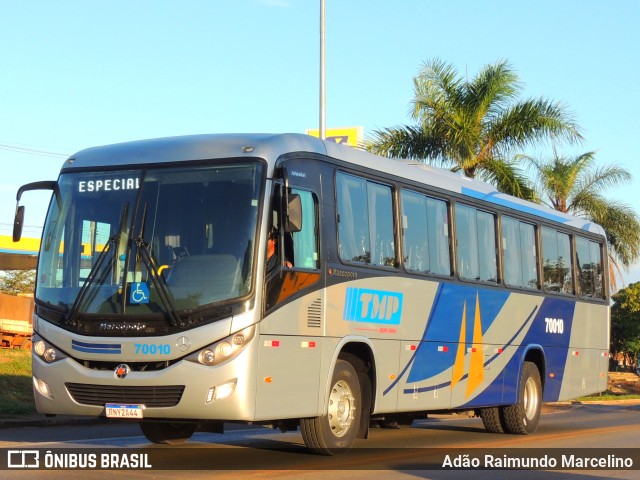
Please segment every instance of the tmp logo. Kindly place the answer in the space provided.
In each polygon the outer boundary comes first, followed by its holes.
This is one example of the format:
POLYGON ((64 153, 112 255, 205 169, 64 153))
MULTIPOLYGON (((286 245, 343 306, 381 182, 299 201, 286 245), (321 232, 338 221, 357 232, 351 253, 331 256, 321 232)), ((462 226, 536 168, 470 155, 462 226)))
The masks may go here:
POLYGON ((30 468, 39 468, 40 464, 39 457, 41 453, 37 450, 8 450, 7 455, 7 468, 14 468, 26 469, 30 468))
POLYGON ((343 316, 344 320, 359 322, 366 322, 399 325, 401 320, 403 300, 403 294, 398 292, 367 289, 348 287, 346 293, 345 304, 343 316))

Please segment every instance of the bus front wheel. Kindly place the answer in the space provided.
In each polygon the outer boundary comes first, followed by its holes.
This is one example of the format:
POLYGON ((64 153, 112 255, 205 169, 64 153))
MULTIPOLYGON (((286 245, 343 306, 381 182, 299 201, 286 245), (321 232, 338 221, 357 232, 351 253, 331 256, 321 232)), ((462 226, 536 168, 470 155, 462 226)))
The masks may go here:
POLYGON ((197 425, 194 423, 170 422, 152 421, 144 421, 139 424, 143 434, 150 442, 158 444, 177 444, 186 442, 194 433, 197 425))
POLYGON ((332 455, 343 452, 351 448, 355 441, 358 433, 362 408, 362 395, 357 373, 351 363, 340 359, 336 363, 331 382, 331 387, 329 392, 327 413, 320 417, 301 419, 300 423, 302 436, 306 445, 315 452, 327 455, 332 455))
POLYGON ((542 401, 542 390, 540 374, 535 364, 531 362, 524 362, 521 377, 518 404, 507 406, 501 408, 501 414, 502 426, 506 433, 519 434, 531 434, 536 430, 540 417, 542 401))

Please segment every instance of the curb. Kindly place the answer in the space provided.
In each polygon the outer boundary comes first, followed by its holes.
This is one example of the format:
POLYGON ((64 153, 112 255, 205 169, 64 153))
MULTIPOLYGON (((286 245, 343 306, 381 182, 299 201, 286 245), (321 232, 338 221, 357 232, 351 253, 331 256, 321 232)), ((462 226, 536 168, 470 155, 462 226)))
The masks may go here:
POLYGON ((13 428, 36 427, 67 426, 97 424, 107 424, 114 423, 109 419, 98 417, 68 416, 63 415, 61 416, 48 417, 44 415, 27 415, 23 416, 18 416, 10 418, 0 418, 0 429, 13 428))

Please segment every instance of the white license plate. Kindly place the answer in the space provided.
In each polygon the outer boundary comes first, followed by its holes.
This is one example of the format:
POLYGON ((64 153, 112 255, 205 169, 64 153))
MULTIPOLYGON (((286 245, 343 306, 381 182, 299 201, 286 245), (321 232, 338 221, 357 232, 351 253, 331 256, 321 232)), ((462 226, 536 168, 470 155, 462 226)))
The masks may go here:
POLYGON ((135 404, 111 404, 109 403, 105 405, 106 411, 106 417, 111 418, 143 418, 143 405, 135 404))

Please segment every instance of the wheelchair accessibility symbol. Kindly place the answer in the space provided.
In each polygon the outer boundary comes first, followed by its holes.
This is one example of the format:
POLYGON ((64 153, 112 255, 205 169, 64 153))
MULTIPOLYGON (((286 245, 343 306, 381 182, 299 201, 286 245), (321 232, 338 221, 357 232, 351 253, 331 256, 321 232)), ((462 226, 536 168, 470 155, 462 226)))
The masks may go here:
POLYGON ((149 288, 147 284, 143 282, 134 282, 131 284, 130 295, 130 304, 140 304, 149 303, 149 288))

